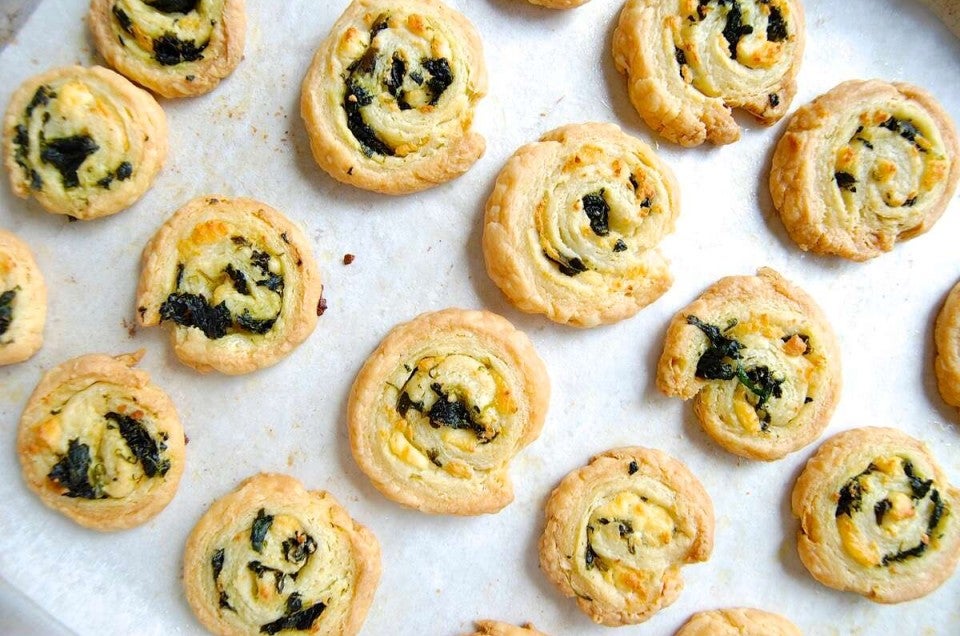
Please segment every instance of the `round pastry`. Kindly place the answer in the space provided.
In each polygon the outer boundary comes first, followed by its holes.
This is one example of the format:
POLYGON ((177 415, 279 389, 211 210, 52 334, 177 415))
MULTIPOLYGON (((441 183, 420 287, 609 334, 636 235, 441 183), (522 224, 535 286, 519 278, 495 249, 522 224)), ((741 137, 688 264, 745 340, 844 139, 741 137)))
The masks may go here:
POLYGON ((549 382, 544 365, 527 337, 505 319, 489 312, 448 309, 422 315, 391 330, 363 366, 353 385, 348 404, 348 426, 354 458, 379 491, 394 501, 430 513, 469 515, 497 512, 513 500, 513 490, 507 470, 510 459, 540 435, 549 401, 549 382))
POLYGON ((802 636, 802 632, 790 621, 778 614, 750 608, 730 608, 717 610, 699 612, 695 614, 676 632, 674 636, 802 636))
POLYGON ((939 391, 944 401, 953 406, 960 407, 960 281, 951 290, 937 318, 935 328, 935 342, 936 348, 935 369, 939 391))
POLYGON ((320 310, 322 283, 307 239, 301 230, 278 211, 252 199, 205 196, 189 201, 166 222, 144 248, 137 303, 140 325, 152 326, 166 320, 175 323, 170 337, 179 360, 203 373, 213 369, 231 375, 247 373, 276 363, 307 338, 315 327, 320 310))
POLYGON ((245 0, 91 0, 88 22, 96 48, 111 66, 130 79, 165 97, 171 98, 198 95, 211 91, 237 67, 243 55, 246 24, 245 0))
POLYGON ((46 313, 47 292, 44 280, 28 246, 13 234, 0 228, 0 366, 20 362, 28 359, 42 346, 46 313))
POLYGON ((568 9, 577 7, 583 5, 590 0, 527 0, 532 4, 533 4, 553 9, 568 9))
POLYGON ((726 450, 750 459, 775 460, 811 443, 827 425, 839 398, 841 380, 839 347, 829 323, 812 298, 771 269, 762 267, 755 276, 723 277, 671 320, 657 372, 657 388, 665 395, 695 400, 694 409, 705 431, 726 450))
POLYGON ((471 636, 547 636, 541 632, 536 630, 532 625, 528 623, 520 627, 515 626, 510 624, 492 620, 482 620, 476 622, 476 631, 471 634, 471 636))
POLYGON ((542 313, 556 322, 582 327, 614 322, 631 316, 661 296, 672 284, 667 262, 656 247, 664 235, 672 231, 679 208, 679 189, 671 171, 645 143, 620 131, 614 124, 589 123, 561 127, 516 151, 501 172, 487 204, 482 245, 488 274, 517 307, 530 313, 542 313))
POLYGON ((294 478, 278 474, 260 474, 246 479, 232 492, 213 503, 191 532, 184 551, 183 578, 187 600, 199 620, 213 633, 223 635, 296 633, 323 634, 356 634, 360 630, 378 584, 381 569, 379 543, 371 531, 353 520, 342 506, 326 491, 308 491, 294 478))
POLYGON ((641 623, 675 601, 683 586, 680 568, 684 565, 708 560, 713 546, 714 516, 712 502, 700 482, 681 462, 658 450, 634 447, 611 450, 592 458, 588 465, 568 474, 550 496, 546 508, 546 526, 540 541, 540 568, 565 596, 576 597, 578 606, 597 623, 612 626, 641 623))
POLYGON ((769 184, 773 202, 790 236, 803 249, 862 262, 892 249, 897 240, 905 240, 926 232, 941 217, 955 190, 960 176, 957 134, 951 119, 929 93, 908 84, 874 80, 845 82, 801 108, 794 115, 774 154, 769 184))
POLYGON ((740 131, 730 108, 740 108, 751 114, 763 125, 771 125, 784 116, 796 91, 796 80, 804 44, 804 16, 800 0, 629 0, 622 10, 613 39, 613 56, 617 69, 627 76, 629 96, 635 108, 650 127, 667 139, 683 146, 695 146, 707 141, 714 144, 727 144, 739 139, 740 131))
POLYGON ((29 399, 20 420, 17 447, 25 481, 46 505, 64 514, 82 526, 103 531, 125 529, 142 524, 156 515, 171 501, 177 489, 184 467, 184 433, 172 403, 166 394, 152 383, 147 373, 134 368, 145 352, 140 352, 112 357, 101 354, 89 354, 62 363, 45 374, 29 399))
POLYGON ((132 205, 151 185, 167 155, 167 125, 164 113, 153 97, 121 76, 105 68, 74 66, 54 69, 28 79, 12 95, 4 120, 4 156, 13 192, 21 198, 34 197, 47 211, 85 220, 114 214, 132 205))
POLYGON ((935 589, 950 577, 960 559, 960 518, 954 514, 960 504, 960 489, 948 485, 946 477, 925 445, 893 428, 861 428, 843 432, 827 440, 807 463, 792 492, 792 512, 799 519, 798 548, 800 559, 816 580, 832 588, 855 592, 879 603, 896 603, 922 597, 935 589))
POLYGON ((487 92, 487 78, 479 35, 466 18, 437 0, 353 0, 316 53, 302 86, 301 109, 316 162, 334 179, 362 188, 388 194, 406 194, 435 186, 465 173, 484 152, 485 140, 471 129, 476 104, 487 92))

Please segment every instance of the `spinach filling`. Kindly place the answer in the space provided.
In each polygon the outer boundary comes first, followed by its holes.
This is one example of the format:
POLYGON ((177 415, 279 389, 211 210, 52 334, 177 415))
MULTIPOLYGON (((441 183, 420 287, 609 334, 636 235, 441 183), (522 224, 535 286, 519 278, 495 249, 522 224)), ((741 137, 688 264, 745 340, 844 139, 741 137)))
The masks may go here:
POLYGON ((599 191, 585 195, 581 200, 583 207, 585 213, 588 217, 591 229, 595 235, 602 237, 609 235, 609 216, 610 208, 604 197, 605 189, 601 188, 599 191))
MULTIPOLYGON (((696 377, 709 380, 728 380, 735 379, 757 397, 755 408, 761 421, 761 430, 767 433, 771 418, 764 408, 770 398, 782 398, 782 388, 785 378, 775 378, 769 367, 762 365, 750 368, 744 368, 741 362, 743 345, 738 341, 724 336, 719 327, 705 323, 691 314, 687 319, 687 323, 696 327, 705 334, 710 341, 710 345, 699 358, 695 373, 696 377)), ((732 328, 737 322, 733 322, 726 329, 732 328)))
MULTIPOLYGON (((482 444, 491 443, 500 433, 488 427, 474 419, 474 414, 479 414, 479 408, 475 406, 471 408, 464 400, 458 396, 453 401, 439 383, 433 383, 429 386, 437 397, 431 407, 425 413, 425 406, 423 402, 414 402, 406 391, 401 392, 396 405, 396 409, 399 415, 405 418, 408 411, 412 409, 428 417, 430 426, 435 429, 446 427, 461 430, 471 430, 482 444)), ((437 464, 436 458, 431 458, 434 464, 437 464)))
POLYGON ((926 149, 917 142, 916 138, 922 135, 918 129, 908 120, 901 120, 892 116, 878 125, 897 134, 911 143, 921 152, 926 152, 926 149))
POLYGON ((213 576, 215 587, 218 592, 218 605, 221 609, 225 609, 231 611, 237 611, 230 605, 228 594, 222 589, 219 578, 223 568, 225 550, 221 548, 214 552, 211 562, 213 576))
POLYGON ((788 35, 787 26, 779 7, 771 6, 766 31, 767 40, 771 42, 779 42, 787 39, 788 35))
POLYGON ((583 262, 580 258, 576 257, 566 260, 559 256, 555 258, 551 256, 544 250, 543 254, 545 258, 555 264, 561 273, 567 276, 572 277, 588 270, 587 266, 583 262))
POLYGON ((281 551, 288 562, 295 564, 303 564, 309 556, 316 552, 317 548, 317 543, 311 536, 305 533, 297 531, 294 535, 282 542, 281 551))
POLYGON ((142 0, 147 4, 153 8, 163 13, 180 13, 185 14, 194 11, 199 3, 199 0, 142 0))
POLYGON ((680 67, 680 75, 683 79, 683 71, 682 67, 688 64, 685 52, 681 49, 675 46, 675 58, 677 62, 680 67))
POLYGON ((364 154, 368 157, 375 155, 394 156, 396 151, 364 120, 362 109, 373 104, 375 97, 370 91, 372 86, 378 86, 392 96, 401 112, 415 107, 408 102, 408 94, 403 87, 407 76, 415 85, 424 87, 428 98, 427 103, 434 107, 454 81, 449 61, 442 57, 422 60, 417 69, 395 52, 387 63, 381 62, 380 47, 373 42, 380 32, 390 28, 387 15, 382 15, 376 21, 370 32, 370 43, 363 54, 348 66, 344 79, 345 89, 341 105, 346 115, 347 128, 359 143, 364 154))
POLYGON ((114 180, 123 182, 132 176, 133 168, 131 162, 124 161, 119 164, 115 171, 108 174, 97 182, 97 185, 104 188, 109 188, 114 180))
MULTIPOLYGON (((73 498, 94 499, 102 499, 108 497, 103 491, 102 484, 95 478, 91 484, 90 474, 92 461, 89 446, 75 438, 69 441, 67 453, 61 457, 48 474, 48 478, 56 482, 61 486, 67 489, 65 496, 73 498)), ((102 469, 101 465, 96 465, 93 470, 102 469)))
POLYGON ((170 294, 160 307, 160 315, 161 321, 170 320, 181 326, 199 328, 208 339, 218 339, 224 337, 232 323, 230 313, 224 301, 213 307, 202 294, 181 293, 175 292, 170 294))
POLYGON ((203 52, 210 43, 206 42, 198 46, 196 42, 181 40, 173 33, 167 32, 158 38, 153 38, 153 47, 154 59, 163 66, 173 66, 185 62, 193 62, 203 59, 203 52))
POLYGON ((250 537, 252 549, 258 553, 262 552, 267 533, 272 525, 274 518, 272 515, 267 515, 264 508, 259 508, 256 519, 252 522, 250 537))
POLYGON ((123 31, 124 31, 130 35, 134 35, 133 23, 129 15, 115 4, 112 9, 112 13, 123 31))
POLYGON ((855 185, 858 181, 854 176, 846 172, 835 172, 834 176, 837 186, 841 189, 849 191, 854 193, 857 192, 855 185))
POLYGON ((61 175, 61 178, 64 188, 69 189, 80 186, 78 174, 79 168, 89 156, 99 150, 98 144, 88 135, 75 135, 51 140, 42 140, 40 157, 43 162, 53 165, 61 175))
POLYGON ((753 26, 742 24, 742 13, 738 2, 734 0, 728 12, 725 26, 722 33, 727 42, 731 59, 737 59, 737 46, 741 38, 754 32, 753 26))
POLYGON ((133 454, 141 464, 145 475, 150 478, 157 475, 164 476, 170 468, 170 459, 161 459, 160 452, 167 447, 163 442, 159 443, 151 437, 142 423, 134 418, 114 412, 110 412, 105 415, 106 419, 114 423, 119 429, 121 435, 133 454))
MULTIPOLYGON (((940 523, 946 508, 938 490, 932 487, 933 479, 926 480, 916 475, 914 467, 909 460, 902 460, 902 466, 911 490, 911 498, 918 502, 929 496, 932 506, 927 522, 926 533, 927 537, 932 537, 940 523)), ((865 491, 861 479, 879 469, 874 463, 870 463, 864 471, 848 480, 839 491, 835 517, 847 516, 852 518, 853 513, 861 511, 865 491)), ((882 556, 881 565, 885 566, 911 558, 920 556, 928 549, 928 542, 921 541, 917 545, 882 556)), ((892 507, 892 503, 887 497, 874 504, 873 513, 877 525, 881 525, 886 514, 892 507)))
POLYGON ((12 322, 13 304, 18 288, 5 291, 0 296, 0 336, 4 335, 8 330, 12 322))
MULTIPOLYGON (((260 632, 268 634, 276 634, 284 630, 310 630, 315 622, 326 608, 325 604, 319 601, 309 607, 290 612, 292 608, 290 599, 288 599, 287 614, 280 618, 272 622, 265 624, 260 627, 260 632)), ((296 601, 294 601, 293 606, 300 607, 303 605, 296 593, 291 595, 291 600, 296 594, 296 601)))

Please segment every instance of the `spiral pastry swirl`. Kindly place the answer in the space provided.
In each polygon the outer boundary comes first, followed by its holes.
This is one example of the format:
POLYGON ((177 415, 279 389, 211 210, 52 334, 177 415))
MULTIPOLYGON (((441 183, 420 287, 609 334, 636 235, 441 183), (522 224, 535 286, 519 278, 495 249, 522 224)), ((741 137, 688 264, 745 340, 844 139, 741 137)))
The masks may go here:
POLYGON ((243 55, 246 23, 245 0, 91 0, 88 22, 97 49, 110 65, 128 78, 165 97, 171 98, 198 95, 212 90, 235 69, 243 55))
POLYGON ((21 362, 31 357, 42 346, 46 312, 47 291, 43 277, 28 246, 15 235, 0 228, 0 366, 21 362))
POLYGON ((796 91, 795 77, 799 69, 804 43, 804 14, 799 0, 629 0, 622 10, 613 40, 613 56, 618 70, 627 76, 630 100, 647 124, 666 139, 684 146, 695 146, 707 141, 714 144, 726 144, 739 140, 740 130, 730 108, 744 109, 764 125, 771 125, 784 116, 796 91))
POLYGON ((436 186, 464 173, 485 152, 484 138, 471 131, 475 105, 486 94, 487 78, 479 35, 467 19, 437 0, 354 0, 333 27, 329 36, 320 47, 303 82, 301 108, 316 162, 334 179, 362 188, 390 194, 405 194, 436 186))
POLYGON ((636 447, 611 450, 592 458, 588 465, 568 474, 550 496, 546 508, 546 526, 540 540, 540 566, 548 578, 568 597, 576 597, 578 606, 596 622, 610 626, 641 623, 676 600, 683 586, 680 568, 686 564, 706 561, 712 552, 714 522, 712 502, 696 477, 679 461, 660 451, 636 447))
POLYGON ((253 199, 208 196, 195 198, 175 213, 158 231, 144 249, 137 301, 138 318, 142 326, 154 326, 166 320, 174 324, 170 337, 179 360, 203 373, 214 369, 227 374, 243 374, 277 363, 308 337, 316 325, 323 287, 307 239, 299 228, 278 211, 253 199))
POLYGON ((25 481, 44 503, 83 526, 103 531, 125 529, 140 525, 156 515, 170 502, 176 492, 184 467, 184 433, 173 405, 165 393, 151 382, 148 373, 133 368, 143 356, 142 351, 114 357, 91 353, 65 362, 45 374, 28 401, 20 420, 17 447, 25 481))
POLYGON ((672 172, 645 143, 620 131, 614 124, 588 123, 561 127, 516 151, 501 172, 486 206, 483 247, 488 274, 514 304, 526 312, 540 313, 557 322, 582 327, 614 322, 629 317, 661 296, 672 283, 667 261, 656 248, 662 237, 672 231, 679 208, 679 190, 672 172))
POLYGON ((953 406, 960 407, 960 336, 960 288, 960 281, 950 291, 945 302, 936 319, 934 338, 936 347, 935 370, 939 391, 944 401, 953 406))
POLYGON ((929 93, 908 84, 874 80, 845 82, 801 108, 794 115, 774 154, 770 178, 770 189, 775 207, 791 237, 802 249, 862 261, 891 250, 897 241, 908 239, 927 231, 942 215, 960 179, 957 133, 951 119, 929 93))
POLYGON ((790 621, 778 614, 750 608, 729 608, 695 613, 673 636, 802 636, 800 629, 790 621))
POLYGON ((929 450, 923 443, 895 429, 867 427, 843 432, 826 441, 809 461, 795 484, 792 495, 792 512, 799 519, 798 548, 800 559, 816 580, 832 588, 855 592, 879 603, 896 603, 915 599, 930 593, 950 577, 960 559, 960 518, 956 515, 960 502, 960 489, 951 486, 929 450))
POLYGON ((549 398, 549 383, 544 366, 527 337, 503 318, 489 312, 449 309, 422 315, 393 329, 368 359, 355 380, 348 405, 351 448, 358 464, 384 496, 400 503, 430 513, 469 515, 498 511, 513 500, 513 490, 506 467, 514 455, 540 435, 549 398))
POLYGON ((223 635, 296 633, 315 634, 355 634, 360 631, 380 578, 380 546, 372 532, 351 518, 345 509, 326 491, 308 491, 294 478, 278 474, 260 474, 246 479, 231 493, 214 502, 198 522, 188 538, 184 554, 183 580, 188 602, 199 620, 213 633, 223 635))
POLYGON ((96 66, 89 68, 75 66, 51 70, 29 79, 13 93, 4 120, 4 155, 12 189, 21 198, 34 197, 47 211, 83 220, 114 214, 133 204, 150 187, 167 155, 167 127, 165 115, 153 97, 110 70, 96 66))
POLYGON ((705 431, 726 450, 751 459, 775 460, 808 444, 826 427, 837 403, 841 384, 839 347, 830 325, 812 298, 769 268, 761 268, 756 276, 724 277, 676 315, 669 326, 657 373, 657 386, 663 394, 687 399, 695 397, 694 409, 705 431))

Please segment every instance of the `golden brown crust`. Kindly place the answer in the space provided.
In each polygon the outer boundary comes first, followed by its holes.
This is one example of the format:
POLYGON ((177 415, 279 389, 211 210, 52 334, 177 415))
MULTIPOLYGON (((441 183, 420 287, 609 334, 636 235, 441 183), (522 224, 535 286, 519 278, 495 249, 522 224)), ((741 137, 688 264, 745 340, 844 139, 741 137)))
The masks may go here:
POLYGON ((663 394, 688 399, 695 397, 694 409, 707 434, 729 451, 751 459, 775 460, 812 442, 828 424, 839 397, 841 382, 839 346, 828 321, 811 297, 770 268, 761 268, 756 276, 725 277, 707 289, 699 298, 676 314, 669 326, 657 373, 657 387, 663 394), (717 343, 705 331, 716 327, 717 343))
POLYGON ((184 205, 160 228, 144 249, 137 298, 137 311, 141 326, 154 326, 165 320, 172 322, 171 341, 179 360, 201 372, 215 370, 231 375, 247 373, 279 362, 312 333, 317 321, 317 307, 323 288, 308 240, 300 228, 275 209, 251 199, 216 196, 198 197, 184 205))
POLYGON ((823 584, 836 589, 855 592, 879 603, 896 603, 919 598, 931 592, 949 578, 960 559, 960 519, 956 512, 960 503, 960 489, 951 486, 926 445, 895 429, 870 427, 845 431, 827 440, 809 461, 795 484, 792 495, 792 512, 799 519, 798 550, 801 560, 813 577, 823 584))
POLYGON ((45 282, 29 247, 14 234, 0 228, 0 366, 21 362, 30 358, 42 345, 46 314, 47 294, 45 282))
POLYGON ((125 529, 140 525, 156 515, 170 502, 176 492, 184 467, 184 434, 173 404, 164 392, 151 383, 148 373, 134 368, 144 352, 113 356, 89 354, 64 362, 45 374, 29 399, 20 420, 17 448, 25 481, 45 504, 86 527, 102 531, 125 529))
POLYGON ((778 614, 750 608, 729 608, 695 613, 674 635, 676 636, 802 636, 802 632, 790 621, 778 614))
POLYGON ((796 79, 804 45, 804 12, 799 0, 740 0, 736 3, 702 2, 695 0, 630 0, 624 5, 613 39, 613 55, 617 68, 626 75, 630 100, 647 124, 666 139, 684 146, 695 146, 707 141, 714 144, 725 144, 739 140, 739 129, 730 108, 740 108, 751 114, 763 125, 771 125, 784 116, 796 91, 796 79), (741 27, 740 35, 731 43, 729 27, 733 23, 741 27))
POLYGON ((951 290, 936 320, 935 331, 935 343, 936 347, 935 368, 939 391, 944 401, 951 405, 960 407, 960 281, 951 290))
POLYGON ((284 620, 310 625, 303 632, 350 636, 359 632, 374 596, 381 572, 379 543, 371 531, 351 518, 345 509, 326 491, 307 491, 297 479, 279 474, 258 474, 242 482, 235 490, 213 503, 191 532, 184 551, 183 580, 187 600, 200 622, 211 632, 225 636, 258 633, 279 633, 284 620))
POLYGON ((667 261, 656 248, 663 236, 672 231, 679 211, 679 189, 672 173, 649 146, 608 123, 585 123, 565 126, 546 133, 539 141, 520 147, 502 169, 486 205, 483 239, 483 250, 488 274, 514 304, 526 312, 540 313, 557 322, 583 328, 613 322, 632 316, 665 293, 672 283, 667 261))
POLYGON ((796 111, 774 153, 769 183, 773 202, 789 234, 802 249, 862 261, 891 250, 896 242, 927 232, 945 211, 960 178, 958 135, 949 116, 930 94, 915 86, 878 80, 844 82, 796 111))
POLYGON ((487 93, 487 77, 479 35, 471 23, 462 15, 436 0, 353 0, 316 53, 302 86, 301 113, 310 137, 313 156, 322 169, 338 181, 386 194, 405 194, 429 188, 453 179, 468 170, 486 149, 483 138, 471 130, 476 103, 487 93))
POLYGON ((552 9, 568 9, 578 7, 589 1, 590 0, 528 0, 530 3, 552 9))
POLYGON ((476 631, 469 636, 548 636, 537 630, 529 623, 523 625, 519 627, 507 623, 491 620, 480 620, 476 622, 476 631))
POLYGON ((679 461, 660 451, 636 447, 610 450, 593 458, 588 465, 568 474, 553 492, 546 506, 546 526, 540 541, 540 566, 547 577, 568 597, 576 597, 578 606, 597 623, 614 626, 644 622, 658 611, 674 602, 684 585, 679 569, 686 564, 706 561, 712 552, 714 523, 712 502, 696 477, 679 461))
POLYGON ((513 490, 507 469, 511 458, 540 435, 549 401, 549 382, 544 366, 528 338, 500 316, 484 311, 448 309, 422 315, 393 329, 370 356, 354 381, 348 405, 348 426, 354 458, 373 483, 387 498, 429 513, 468 515, 497 512, 513 500, 513 490))
POLYGON ((26 80, 12 95, 3 123, 3 153, 13 192, 20 198, 34 197, 49 212, 86 220, 114 214, 130 206, 147 191, 165 160, 167 152, 167 125, 164 113, 153 97, 113 71, 97 66, 88 68, 73 66, 53 69, 26 80))
POLYGON ((167 98, 201 95, 212 90, 237 67, 243 55, 246 26, 245 0, 198 0, 188 12, 164 11, 141 0, 91 0, 88 23, 96 48, 111 66, 130 79, 167 98))

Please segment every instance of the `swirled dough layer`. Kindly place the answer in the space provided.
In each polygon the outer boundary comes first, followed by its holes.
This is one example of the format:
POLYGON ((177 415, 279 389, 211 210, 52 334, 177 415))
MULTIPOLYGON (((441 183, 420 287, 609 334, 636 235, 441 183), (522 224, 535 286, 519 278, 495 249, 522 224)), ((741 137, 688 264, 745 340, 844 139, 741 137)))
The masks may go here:
POLYGON ((165 320, 172 322, 171 340, 179 360, 203 373, 213 369, 228 374, 243 374, 277 363, 308 337, 316 325, 323 286, 307 238, 299 228, 277 210, 252 199, 203 196, 188 202, 162 226, 144 249, 137 301, 138 318, 142 326, 154 326, 165 320))
POLYGON ((12 233, 0 228, 0 366, 21 362, 31 357, 42 345, 46 314, 47 292, 43 277, 28 246, 12 233))
POLYGON ((4 120, 4 158, 14 193, 21 198, 34 197, 47 211, 83 220, 114 214, 132 205, 151 185, 167 155, 167 125, 164 113, 153 97, 121 76, 105 68, 75 66, 54 69, 28 79, 13 93, 4 120))
POLYGON ((657 388, 666 395, 695 400, 694 409, 705 431, 726 450, 751 459, 774 460, 808 445, 825 429, 835 408, 841 387, 840 354, 833 330, 812 298, 769 268, 761 268, 756 276, 736 276, 721 279, 675 316, 668 329, 657 373, 657 388))
POLYGON ((935 368, 939 391, 944 401, 953 406, 960 407, 960 281, 950 291, 944 304, 938 315, 935 325, 935 343, 936 347, 935 368))
POLYGON ((896 603, 919 598, 933 591, 949 578, 960 559, 960 489, 951 486, 926 445, 895 429, 867 427, 843 432, 826 441, 808 462, 792 491, 792 512, 801 521, 797 539, 800 559, 816 580, 832 588, 855 592, 879 603, 896 603))
POLYGON ((612 626, 641 623, 675 601, 684 586, 680 570, 683 565, 706 561, 712 552, 714 523, 712 502, 700 482, 681 462, 660 451, 636 447, 610 450, 593 458, 588 465, 568 474, 550 496, 546 508, 546 524, 539 546, 540 568, 565 596, 576 597, 578 606, 597 623, 612 626))
POLYGON ((490 312, 450 309, 422 315, 393 329, 368 359, 354 382, 348 405, 348 423, 352 452, 360 467, 387 498, 429 513, 468 515, 496 512, 512 501, 514 492, 508 474, 508 463, 519 451, 538 437, 544 421, 549 397, 549 383, 544 366, 527 337, 503 318, 490 312))
POLYGON ((235 69, 243 55, 246 25, 245 0, 91 0, 88 23, 96 48, 111 66, 130 79, 165 97, 171 98, 198 95, 212 90, 235 69))
POLYGON ((183 580, 188 602, 201 623, 213 633, 222 635, 271 634, 314 634, 351 635, 359 633, 378 584, 381 569, 379 542, 370 530, 353 520, 332 495, 323 491, 307 491, 297 479, 279 474, 260 474, 246 479, 232 492, 213 503, 191 532, 184 551, 183 580))
POLYGON ((714 144, 727 144, 739 139, 740 131, 730 108, 744 109, 764 125, 771 125, 784 116, 796 91, 796 78, 804 47, 804 15, 800 0, 629 0, 622 10, 613 40, 613 55, 617 68, 627 76, 628 92, 633 105, 649 126, 665 138, 684 146, 695 146, 707 141, 714 144))
POLYGON ((334 179, 362 188, 390 194, 405 194, 435 186, 463 174, 485 152, 484 138, 471 130, 475 106, 487 91, 487 77, 479 35, 466 18, 437 0, 353 0, 317 52, 302 85, 301 112, 308 131, 315 160, 334 179))
POLYGON ((960 178, 957 132, 950 118, 929 93, 909 84, 871 80, 845 82, 796 111, 775 151, 769 185, 774 204, 789 234, 802 249, 862 261, 891 250, 897 241, 912 238, 930 229, 946 209, 960 178))
POLYGON ((156 515, 172 500, 184 469, 184 433, 172 403, 165 393, 153 384, 146 372, 133 368, 143 355, 142 351, 114 357, 101 354, 90 354, 64 362, 45 374, 31 396, 20 419, 17 448, 25 481, 46 505, 62 513, 81 525, 102 531, 125 529, 140 525, 156 515))
POLYGON ((620 131, 614 124, 588 123, 561 127, 516 151, 501 172, 486 206, 483 247, 488 274, 514 304, 524 311, 544 314, 553 321, 584 327, 613 322, 629 317, 661 296, 673 282, 666 261, 657 248, 661 239, 672 230, 679 210, 679 189, 671 171, 645 143, 620 131))

